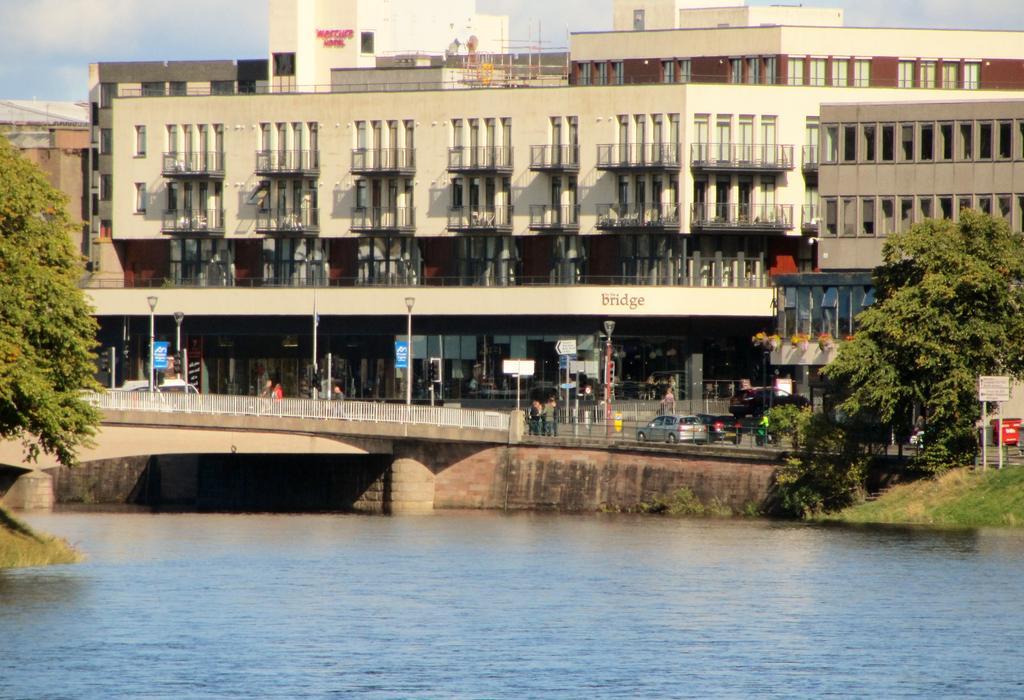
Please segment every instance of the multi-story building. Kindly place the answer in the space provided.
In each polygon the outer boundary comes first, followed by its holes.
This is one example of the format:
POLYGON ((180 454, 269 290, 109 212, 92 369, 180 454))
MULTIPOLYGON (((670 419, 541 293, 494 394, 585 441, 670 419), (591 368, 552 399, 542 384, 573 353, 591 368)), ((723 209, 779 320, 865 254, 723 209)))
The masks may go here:
MULTIPOLYGON (((305 367, 330 363, 333 375, 357 395, 402 396, 403 371, 394 369, 394 342, 404 337, 410 299, 414 318, 414 376, 421 377, 428 357, 443 358, 445 396, 459 398, 502 390, 501 358, 537 359, 536 384, 558 383, 556 339, 575 338, 583 360, 598 357, 603 320, 616 320, 613 343, 620 394, 632 394, 651 377, 672 377, 681 396, 698 397, 762 375, 762 358, 749 337, 774 324, 778 275, 816 271, 825 260, 819 196, 823 158, 833 149, 821 104, 965 102, 1020 96, 1021 33, 842 28, 840 16, 796 8, 686 10, 675 0, 677 25, 650 32, 656 1, 633 30, 573 36, 568 77, 560 83, 483 79, 476 53, 420 64, 391 56, 377 69, 332 70, 323 51, 279 59, 292 46, 271 31, 270 61, 94 65, 91 73, 98 184, 92 216, 97 270, 89 284, 103 329, 102 343, 122 349, 130 375, 141 371, 148 342, 148 297, 156 297, 160 334, 173 335, 172 311, 185 313, 183 334, 204 391, 248 393, 266 372, 280 373, 291 392, 301 391, 305 367), (330 89, 299 84, 300 65, 314 61, 316 82, 328 74, 330 89), (772 15, 788 26, 717 26, 765 22, 772 15)), ((287 37, 307 37, 336 22, 300 11, 288 20, 271 13, 287 37)))

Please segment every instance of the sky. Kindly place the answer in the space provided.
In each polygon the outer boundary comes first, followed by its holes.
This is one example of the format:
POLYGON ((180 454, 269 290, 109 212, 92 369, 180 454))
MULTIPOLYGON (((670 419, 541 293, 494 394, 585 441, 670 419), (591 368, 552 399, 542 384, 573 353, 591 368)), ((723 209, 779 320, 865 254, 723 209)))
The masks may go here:
MULTIPOLYGON (((260 58, 266 55, 267 33, 266 0, 173 0, 167 3, 150 0, 0 0, 0 99, 85 100, 87 96, 88 66, 90 62, 119 61, 260 58)), ((805 6, 842 7, 846 12, 846 24, 853 26, 901 26, 1024 30, 1024 2, 1018 0, 883 0, 803 0, 805 6)), ((550 47, 567 47, 567 32, 611 29, 611 0, 476 0, 479 12, 510 15, 513 39, 517 41, 540 38, 550 47)), ((780 0, 750 0, 751 5, 779 4, 780 0)))

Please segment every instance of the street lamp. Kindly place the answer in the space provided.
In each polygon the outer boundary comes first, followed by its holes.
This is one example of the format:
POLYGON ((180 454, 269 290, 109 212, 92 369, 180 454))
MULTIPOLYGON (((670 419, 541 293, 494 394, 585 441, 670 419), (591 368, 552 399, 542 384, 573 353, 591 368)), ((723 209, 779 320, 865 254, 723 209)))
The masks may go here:
MULTIPOLYGON (((181 327, 184 316, 184 313, 180 311, 175 311, 173 315, 176 325, 176 343, 175 348, 176 358, 180 361, 182 357, 181 348, 181 327)), ((187 380, 182 367, 178 366, 176 369, 179 377, 185 378, 187 380)))
POLYGON ((407 309, 407 355, 406 378, 406 405, 411 407, 412 389, 413 352, 412 341, 412 311, 415 301, 415 297, 406 297, 405 302, 407 309))
POLYGON ((612 408, 611 403, 612 389, 611 385, 612 373, 612 336, 616 323, 612 320, 607 320, 603 322, 606 338, 605 361, 605 388, 604 392, 605 410, 605 419, 607 428, 607 432, 610 432, 610 422, 612 418, 612 408))
POLYGON ((155 296, 148 296, 147 300, 150 310, 150 331, 149 354, 149 391, 153 392, 155 387, 154 384, 154 367, 155 357, 154 353, 155 335, 155 309, 159 298, 155 296))

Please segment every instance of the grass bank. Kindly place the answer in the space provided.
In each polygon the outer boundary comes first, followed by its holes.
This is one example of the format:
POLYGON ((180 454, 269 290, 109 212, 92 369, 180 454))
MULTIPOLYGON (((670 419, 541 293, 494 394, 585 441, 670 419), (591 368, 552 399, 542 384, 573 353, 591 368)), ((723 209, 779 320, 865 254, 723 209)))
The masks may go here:
POLYGON ((80 561, 81 557, 68 543, 61 539, 36 533, 23 523, 14 518, 0 507, 0 569, 16 568, 73 563, 80 561))
POLYGON ((826 519, 852 523, 922 524, 955 527, 1024 527, 1024 467, 1012 467, 1001 470, 990 469, 983 473, 967 469, 954 470, 936 479, 928 479, 892 488, 876 500, 855 506, 827 517, 826 519))

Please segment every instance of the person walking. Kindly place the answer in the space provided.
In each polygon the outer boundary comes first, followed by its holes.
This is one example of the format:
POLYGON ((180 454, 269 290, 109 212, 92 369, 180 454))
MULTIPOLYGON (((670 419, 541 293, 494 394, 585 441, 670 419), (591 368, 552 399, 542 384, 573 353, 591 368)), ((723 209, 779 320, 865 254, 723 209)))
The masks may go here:
POLYGON ((770 420, 767 412, 763 413, 757 428, 757 445, 762 446, 767 445, 770 441, 770 420))
POLYGON ((532 435, 540 435, 542 426, 542 409, 540 401, 536 399, 534 399, 529 410, 529 433, 532 435))
POLYGON ((548 401, 544 407, 544 412, 545 434, 549 436, 557 436, 556 410, 557 406, 556 400, 552 396, 548 401))
POLYGON ((675 398, 671 387, 668 387, 661 402, 663 414, 670 415, 674 413, 675 405, 675 398))

